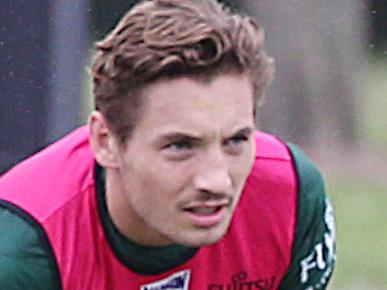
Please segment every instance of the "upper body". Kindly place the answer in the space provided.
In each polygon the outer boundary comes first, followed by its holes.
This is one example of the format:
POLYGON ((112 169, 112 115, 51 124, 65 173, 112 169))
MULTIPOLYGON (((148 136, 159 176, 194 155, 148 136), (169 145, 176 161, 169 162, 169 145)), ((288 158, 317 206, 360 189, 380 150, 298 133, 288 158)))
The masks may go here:
POLYGON ((2 289, 37 289, 138 289, 142 286, 171 277, 167 283, 173 281, 174 274, 179 273, 182 278, 189 272, 189 287, 175 289, 224 289, 233 283, 237 285, 256 283, 259 287, 250 289, 316 289, 307 287, 320 285, 319 290, 328 281, 333 269, 335 256, 334 241, 335 236, 331 212, 321 176, 316 168, 296 146, 284 144, 274 137, 261 133, 256 133, 257 150, 253 167, 250 173, 228 232, 220 241, 212 245, 198 248, 173 245, 166 247, 143 247, 124 237, 115 226, 107 211, 104 170, 95 161, 89 146, 87 129, 81 128, 15 168, 0 179, 0 223, 3 234, 0 239, 0 285, 2 289))
POLYGON ((98 44, 91 68, 95 109, 89 117, 88 131, 81 129, 19 165, 1 178, 0 189, 2 226, 7 234, 1 236, 2 255, 0 279, 6 289, 30 288, 115 290, 128 289, 252 289, 322 289, 331 275, 335 255, 332 210, 327 201, 319 172, 296 149, 264 134, 255 134, 256 108, 272 76, 273 61, 265 52, 262 28, 250 17, 233 14, 214 0, 150 0, 141 2, 128 12, 109 35, 98 44))

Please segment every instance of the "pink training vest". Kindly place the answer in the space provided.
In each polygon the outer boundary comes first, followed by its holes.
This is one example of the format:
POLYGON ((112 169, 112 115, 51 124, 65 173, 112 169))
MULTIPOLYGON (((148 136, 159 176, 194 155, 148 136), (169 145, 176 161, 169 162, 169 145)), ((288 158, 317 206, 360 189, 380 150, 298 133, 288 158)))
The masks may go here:
POLYGON ((297 192, 296 187, 296 178, 290 154, 284 144, 273 137, 260 132, 256 133, 257 152, 254 166, 246 184, 229 230, 223 239, 214 245, 203 247, 186 263, 159 275, 140 275, 127 268, 117 259, 109 245, 100 221, 96 199, 94 173, 95 162, 89 146, 87 129, 82 127, 15 167, 0 179, 0 198, 18 206, 35 218, 45 230, 54 252, 60 272, 62 286, 64 290, 125 290, 139 289, 144 290, 161 289, 168 279, 173 282, 174 274, 178 272, 189 273, 189 287, 176 289, 244 290, 251 289, 277 289, 290 264, 292 246, 295 234, 297 192), (160 284, 151 284, 161 280, 160 284))

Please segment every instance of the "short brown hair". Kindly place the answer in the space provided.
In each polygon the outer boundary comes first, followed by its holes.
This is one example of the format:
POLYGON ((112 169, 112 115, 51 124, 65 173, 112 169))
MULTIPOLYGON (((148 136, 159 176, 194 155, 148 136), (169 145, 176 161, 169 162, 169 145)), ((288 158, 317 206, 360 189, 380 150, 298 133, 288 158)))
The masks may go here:
POLYGON ((252 18, 232 13, 215 0, 148 0, 140 3, 127 12, 112 32, 103 40, 96 44, 97 51, 94 57, 91 70, 95 108, 103 113, 115 134, 124 142, 129 136, 134 127, 140 113, 141 103, 141 91, 144 86, 160 79, 187 76, 193 77, 205 81, 221 73, 232 72, 248 73, 254 86, 255 96, 255 102, 261 99, 265 89, 271 79, 273 71, 273 60, 267 56, 263 46, 264 42, 263 30, 252 18))

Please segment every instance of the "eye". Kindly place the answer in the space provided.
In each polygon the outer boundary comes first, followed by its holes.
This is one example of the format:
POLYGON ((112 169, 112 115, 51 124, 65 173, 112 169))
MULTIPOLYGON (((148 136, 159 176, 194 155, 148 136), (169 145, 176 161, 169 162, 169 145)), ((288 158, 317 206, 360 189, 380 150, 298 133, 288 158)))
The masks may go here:
POLYGON ((227 151, 231 154, 237 154, 241 153, 244 147, 245 143, 247 143, 249 140, 249 136, 247 135, 236 135, 228 139, 224 142, 224 146, 225 146, 227 151))
POLYGON ((236 145, 243 143, 247 141, 248 141, 248 136, 241 135, 239 136, 235 136, 231 138, 230 138, 229 142, 236 145))
POLYGON ((168 144, 163 148, 172 151, 184 151, 192 149, 193 146, 192 143, 191 143, 187 141, 175 141, 177 142, 173 142, 168 144))
POLYGON ((186 141, 174 141, 166 144, 162 149, 166 157, 171 160, 177 160, 175 161, 181 160, 185 160, 192 156, 194 151, 194 145, 192 142, 186 141))

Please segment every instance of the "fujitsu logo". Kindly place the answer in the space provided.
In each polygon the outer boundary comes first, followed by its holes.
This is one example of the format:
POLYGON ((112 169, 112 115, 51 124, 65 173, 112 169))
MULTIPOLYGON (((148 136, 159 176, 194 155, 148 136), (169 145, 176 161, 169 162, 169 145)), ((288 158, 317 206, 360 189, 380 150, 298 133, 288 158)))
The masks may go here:
POLYGON ((233 275, 230 282, 225 284, 213 284, 209 285, 208 290, 252 290, 256 289, 261 290, 270 290, 274 289, 274 283, 276 278, 273 276, 269 278, 249 280, 246 272, 240 272, 233 275))
POLYGON ((185 270, 176 273, 168 277, 158 281, 145 285, 141 286, 140 290, 188 290, 189 288, 190 270, 185 270))

